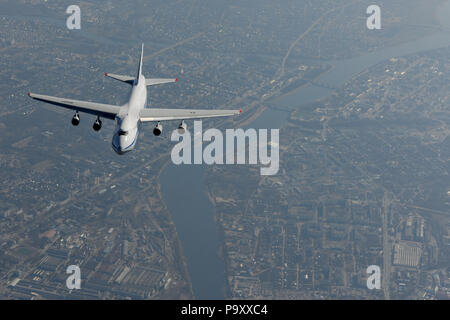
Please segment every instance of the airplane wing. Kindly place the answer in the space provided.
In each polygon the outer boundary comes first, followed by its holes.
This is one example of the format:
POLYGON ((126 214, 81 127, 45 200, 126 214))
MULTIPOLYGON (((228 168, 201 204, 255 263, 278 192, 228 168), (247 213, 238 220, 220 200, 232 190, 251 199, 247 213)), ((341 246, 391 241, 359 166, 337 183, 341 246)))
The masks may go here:
POLYGON ((167 109, 149 108, 141 110, 140 116, 140 120, 143 122, 153 121, 176 120, 181 120, 202 118, 219 117, 236 115, 240 114, 243 110, 205 110, 200 109, 196 110, 190 109, 167 109))
POLYGON ((31 93, 28 93, 29 96, 34 99, 69 109, 87 113, 114 120, 116 115, 119 113, 121 107, 113 105, 103 104, 92 102, 76 100, 43 95, 31 93))

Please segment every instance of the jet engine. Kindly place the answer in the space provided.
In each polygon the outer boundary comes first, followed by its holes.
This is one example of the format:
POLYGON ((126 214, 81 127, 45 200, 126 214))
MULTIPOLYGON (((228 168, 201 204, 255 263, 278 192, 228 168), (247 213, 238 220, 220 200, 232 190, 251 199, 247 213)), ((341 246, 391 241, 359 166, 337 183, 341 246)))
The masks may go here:
POLYGON ((187 129, 187 126, 185 122, 184 121, 184 120, 179 124, 178 129, 178 133, 180 134, 184 134, 187 129))
POLYGON ((162 128, 163 129, 161 124, 158 121, 158 123, 154 129, 153 128, 153 133, 155 136, 159 136, 162 132, 162 128))
POLYGON ((80 118, 78 112, 76 113, 75 114, 72 119, 72 125, 77 126, 78 126, 78 125, 80 122, 80 118))
POLYGON ((102 121, 98 118, 97 118, 93 125, 93 129, 96 131, 99 131, 101 129, 102 125, 102 121))

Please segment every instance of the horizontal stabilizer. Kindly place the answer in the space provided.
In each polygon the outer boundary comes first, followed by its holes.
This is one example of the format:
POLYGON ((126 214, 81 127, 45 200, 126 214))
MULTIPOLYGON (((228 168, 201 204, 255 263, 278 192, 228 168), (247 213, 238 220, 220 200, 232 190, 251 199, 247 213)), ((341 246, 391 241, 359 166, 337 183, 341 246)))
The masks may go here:
POLYGON ((169 83, 174 83, 178 81, 178 78, 170 79, 157 78, 153 78, 151 79, 146 79, 146 86, 150 86, 155 85, 169 83))
POLYGON ((134 77, 122 75, 113 74, 109 73, 105 73, 105 76, 115 79, 119 81, 127 83, 132 85, 134 83, 135 79, 134 77))

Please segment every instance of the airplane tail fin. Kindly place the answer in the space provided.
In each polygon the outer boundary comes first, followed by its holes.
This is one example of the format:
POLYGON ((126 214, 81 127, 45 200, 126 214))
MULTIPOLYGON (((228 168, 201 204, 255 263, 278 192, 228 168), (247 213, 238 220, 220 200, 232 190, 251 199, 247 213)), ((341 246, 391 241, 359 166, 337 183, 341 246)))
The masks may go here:
POLYGON ((142 43, 141 53, 140 58, 138 69, 137 75, 136 78, 136 84, 137 84, 139 80, 142 73, 143 56, 144 48, 144 43, 142 43))
MULTIPOLYGON (((155 85, 169 83, 177 82, 178 78, 169 79, 163 78, 154 78, 150 79, 146 79, 146 86, 150 86, 155 85)), ((136 78, 135 83, 138 84, 140 77, 142 73, 143 55, 144 49, 144 43, 142 43, 141 53, 140 58, 138 70, 136 78)), ((106 74, 109 76, 118 80, 129 83, 129 79, 125 76, 113 75, 106 74)))

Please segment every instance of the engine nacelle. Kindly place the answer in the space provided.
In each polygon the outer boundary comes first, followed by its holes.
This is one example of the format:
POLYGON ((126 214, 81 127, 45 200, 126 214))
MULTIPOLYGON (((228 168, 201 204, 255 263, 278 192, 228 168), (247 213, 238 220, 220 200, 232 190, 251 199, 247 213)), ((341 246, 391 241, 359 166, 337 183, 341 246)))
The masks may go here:
POLYGON ((163 127, 162 126, 159 122, 153 130, 153 134, 156 136, 159 136, 162 132, 163 127))
POLYGON ((94 131, 98 131, 100 130, 102 126, 102 122, 101 120, 97 118, 93 125, 93 127, 94 131))
POLYGON ((72 125, 77 126, 78 126, 78 125, 80 122, 80 118, 77 112, 73 117, 71 123, 72 121, 72 125))
POLYGON ((184 134, 187 129, 187 125, 186 124, 183 120, 179 125, 178 128, 178 133, 180 134, 184 134))

